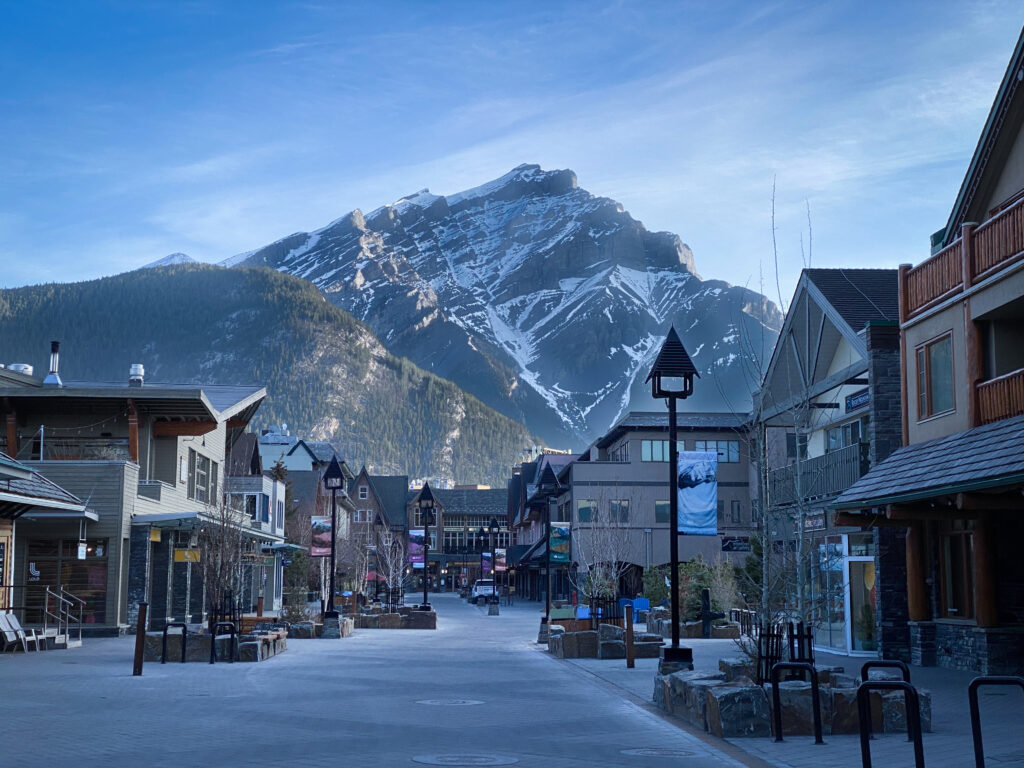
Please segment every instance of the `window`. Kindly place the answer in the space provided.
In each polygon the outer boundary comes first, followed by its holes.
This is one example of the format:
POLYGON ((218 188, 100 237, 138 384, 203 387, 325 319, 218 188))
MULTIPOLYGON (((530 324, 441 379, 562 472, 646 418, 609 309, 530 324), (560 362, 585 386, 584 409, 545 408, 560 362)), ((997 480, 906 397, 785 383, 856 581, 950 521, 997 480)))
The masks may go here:
POLYGON ((826 432, 826 452, 830 452, 866 441, 867 435, 867 416, 862 418, 842 425, 830 428, 826 432))
POLYGON ((721 441, 695 441, 695 451, 717 452, 719 463, 739 463, 739 441, 721 441))
MULTIPOLYGON (((643 440, 641 443, 641 461, 646 462, 666 462, 670 460, 670 450, 669 441, 665 440, 643 440)), ((680 451, 684 450, 684 446, 683 441, 677 441, 677 450, 680 451)))
POLYGON ((270 497, 261 494, 261 522, 270 524, 270 497))
POLYGON ((950 333, 943 337, 918 347, 916 351, 918 391, 918 418, 922 419, 954 410, 955 406, 953 383, 952 341, 950 333))
POLYGON ((786 442, 787 458, 792 459, 798 458, 802 460, 807 458, 807 450, 808 436, 804 434, 790 433, 786 433, 786 442))
POLYGON ((655 523, 669 524, 670 519, 670 502, 667 500, 655 501, 655 523))
POLYGON ((371 510, 365 509, 358 509, 354 511, 353 522, 356 523, 371 523, 372 521, 371 510))
POLYGON ((368 487, 364 485, 358 486, 358 497, 360 500, 364 500, 368 499, 368 487))
POLYGON ((577 499, 577 518, 578 522, 591 522, 595 515, 596 511, 596 504, 594 500, 586 499, 577 499))
POLYGON ((972 619, 974 614, 973 575, 974 567, 973 534, 965 521, 960 520, 951 522, 948 529, 940 534, 941 608, 943 618, 972 619))
POLYGON ((609 460, 612 461, 629 462, 629 441, 624 441, 618 446, 616 448, 609 452, 609 460))
POLYGON ((741 502, 738 500, 731 500, 731 513, 730 522, 734 525, 742 524, 742 517, 741 502))
POLYGON ((284 503, 282 500, 278 500, 277 503, 275 527, 278 531, 279 530, 283 529, 284 521, 284 503))
POLYGON ((217 463, 189 448, 188 497, 198 502, 211 504, 216 502, 217 488, 217 463))
POLYGON ((610 522, 628 522, 629 516, 629 499, 617 499, 610 502, 610 522))
POLYGON ((257 520, 257 499, 256 495, 250 495, 245 495, 245 511, 249 518, 254 522, 257 520))

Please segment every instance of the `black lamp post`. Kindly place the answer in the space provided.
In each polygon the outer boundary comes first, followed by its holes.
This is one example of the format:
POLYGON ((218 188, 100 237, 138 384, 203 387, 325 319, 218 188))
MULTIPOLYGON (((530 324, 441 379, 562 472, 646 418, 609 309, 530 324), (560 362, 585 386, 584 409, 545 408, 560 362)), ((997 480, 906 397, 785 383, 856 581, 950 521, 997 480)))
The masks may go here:
POLYGON ((480 579, 484 578, 483 566, 484 560, 483 556, 486 536, 486 531, 482 525, 477 532, 477 539, 479 547, 480 571, 480 579))
POLYGON ((425 611, 431 610, 428 598, 429 572, 429 555, 430 549, 429 528, 435 521, 433 509, 435 502, 428 483, 425 483, 417 498, 416 505, 419 511, 421 521, 424 526, 424 554, 423 573, 424 585, 423 602, 419 609, 425 611))
POLYGON ((552 500, 560 491, 558 479, 549 463, 542 471, 538 489, 546 493, 544 498, 545 510, 545 556, 546 566, 545 570, 546 580, 545 611, 544 625, 549 625, 553 583, 551 561, 551 533, 552 527, 551 512, 552 500))
POLYGON ((343 490, 344 475, 337 458, 334 454, 330 463, 324 475, 324 486, 331 491, 331 545, 329 583, 329 596, 326 607, 325 616, 337 617, 337 613, 334 609, 335 587, 336 539, 337 532, 336 497, 337 490, 343 490))
POLYGON ((678 463, 676 402, 693 394, 693 376, 700 376, 672 326, 670 329, 646 380, 652 383, 652 398, 667 398, 669 411, 669 436, 670 562, 671 647, 663 649, 663 661, 692 665, 692 649, 679 647, 679 622, 680 618, 678 584, 678 538, 679 534, 677 477, 678 463), (674 379, 676 388, 671 388, 664 379, 674 379))

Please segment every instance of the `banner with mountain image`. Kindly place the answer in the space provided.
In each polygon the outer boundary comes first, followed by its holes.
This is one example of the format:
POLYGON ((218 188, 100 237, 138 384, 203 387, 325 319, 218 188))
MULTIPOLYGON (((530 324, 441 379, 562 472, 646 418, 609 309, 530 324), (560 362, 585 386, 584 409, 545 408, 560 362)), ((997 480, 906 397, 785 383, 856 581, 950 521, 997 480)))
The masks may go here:
POLYGON ((551 522, 549 544, 550 560, 553 563, 568 563, 570 554, 570 525, 566 522, 551 522))
POLYGON ((408 562, 415 568, 425 568, 425 529, 410 529, 408 532, 408 562))
POLYGON ((329 557, 331 552, 332 526, 330 516, 311 516, 312 537, 311 541, 310 554, 311 557, 329 557))
POLYGON ((717 470, 718 456, 717 452, 692 451, 683 451, 678 454, 677 471, 677 499, 678 503, 677 526, 678 533, 693 535, 717 535, 717 470))

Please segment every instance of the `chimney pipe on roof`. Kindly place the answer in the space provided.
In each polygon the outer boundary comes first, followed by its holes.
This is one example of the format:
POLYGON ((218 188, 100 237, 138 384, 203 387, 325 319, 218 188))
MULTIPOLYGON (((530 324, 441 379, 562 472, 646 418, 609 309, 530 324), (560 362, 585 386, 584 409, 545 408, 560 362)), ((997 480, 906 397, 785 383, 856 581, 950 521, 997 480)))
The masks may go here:
POLYGON ((43 386, 58 388, 64 386, 59 375, 59 351, 60 341, 51 341, 50 367, 48 375, 43 379, 43 386))
POLYGON ((143 364, 133 364, 130 366, 129 381, 129 387, 142 387, 144 382, 144 377, 145 373, 143 364))

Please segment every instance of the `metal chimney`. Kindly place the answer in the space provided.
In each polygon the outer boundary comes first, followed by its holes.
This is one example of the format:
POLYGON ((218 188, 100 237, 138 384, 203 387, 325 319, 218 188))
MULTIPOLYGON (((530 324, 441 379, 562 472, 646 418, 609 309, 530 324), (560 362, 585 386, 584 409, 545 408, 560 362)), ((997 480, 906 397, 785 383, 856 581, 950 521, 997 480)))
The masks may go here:
POLYGON ((129 381, 129 387, 143 387, 145 373, 143 364, 133 364, 130 366, 129 381))
POLYGON ((60 341, 51 341, 50 367, 48 375, 43 379, 43 386, 57 388, 64 386, 59 375, 59 351, 60 341))

